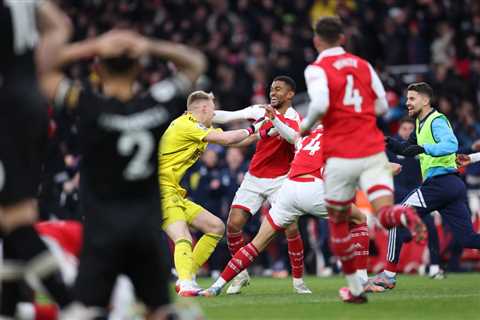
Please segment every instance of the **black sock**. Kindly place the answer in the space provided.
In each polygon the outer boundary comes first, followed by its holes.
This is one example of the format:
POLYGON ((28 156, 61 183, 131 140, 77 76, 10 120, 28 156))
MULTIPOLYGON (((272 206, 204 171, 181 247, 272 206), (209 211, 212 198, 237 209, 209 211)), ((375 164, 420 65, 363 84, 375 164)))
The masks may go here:
MULTIPOLYGON (((44 257, 48 258, 51 254, 45 244, 40 238, 33 226, 22 226, 17 228, 6 237, 4 242, 13 250, 13 258, 23 262, 27 265, 40 257, 44 257)), ((40 275, 40 280, 42 284, 48 292, 55 300, 61 308, 72 302, 72 295, 69 289, 65 285, 61 276, 60 271, 57 269, 46 275, 40 275)))

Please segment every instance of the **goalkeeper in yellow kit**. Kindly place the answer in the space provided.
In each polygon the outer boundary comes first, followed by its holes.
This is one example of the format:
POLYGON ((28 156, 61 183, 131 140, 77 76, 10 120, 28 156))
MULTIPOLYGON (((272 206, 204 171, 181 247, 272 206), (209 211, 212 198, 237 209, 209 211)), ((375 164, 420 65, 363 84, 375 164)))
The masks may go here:
POLYGON ((221 129, 215 129, 211 127, 212 121, 215 111, 214 96, 203 91, 197 91, 190 94, 187 100, 187 111, 181 116, 174 120, 161 138, 159 152, 159 180, 162 200, 163 218, 162 227, 175 245, 174 254, 174 262, 179 278, 179 288, 178 295, 183 296, 196 296, 201 289, 195 284, 194 277, 197 271, 208 259, 223 236, 225 228, 223 222, 217 217, 199 205, 186 198, 186 190, 180 186, 180 182, 185 173, 199 158, 209 143, 228 145, 236 144, 240 142, 245 143, 255 139, 254 135, 263 122, 261 120, 248 128, 223 132, 221 129), (205 234, 199 239, 194 248, 192 248, 192 239, 189 229, 189 225, 205 234))

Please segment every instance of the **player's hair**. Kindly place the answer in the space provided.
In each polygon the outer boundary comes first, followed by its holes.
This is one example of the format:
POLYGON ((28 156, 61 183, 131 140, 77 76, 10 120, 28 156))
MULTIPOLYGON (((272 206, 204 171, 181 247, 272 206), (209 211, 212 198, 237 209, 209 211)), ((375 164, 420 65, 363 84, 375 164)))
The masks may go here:
POLYGON ((428 96, 431 101, 433 98, 433 90, 430 85, 425 82, 417 82, 419 83, 414 83, 410 84, 407 88, 407 91, 414 91, 424 95, 428 96))
POLYGON ((315 34, 323 40, 329 44, 334 44, 339 41, 340 37, 344 32, 342 23, 339 17, 333 16, 326 16, 328 17, 323 17, 318 20, 315 26, 315 34))
POLYGON ((412 118, 408 117, 402 117, 404 118, 400 119, 399 123, 400 127, 403 123, 409 123, 415 125, 415 121, 412 118))
POLYGON ((133 68, 137 66, 137 60, 126 56, 118 56, 120 57, 116 57, 101 59, 100 62, 106 69, 109 73, 116 75, 121 75, 129 73, 133 68))
POLYGON ((293 92, 296 92, 296 84, 294 80, 290 77, 285 75, 279 75, 281 76, 276 76, 272 81, 272 82, 277 81, 281 81, 287 84, 293 92))
POLYGON ((208 93, 204 91, 200 90, 199 91, 195 91, 190 94, 187 99, 187 110, 191 110, 192 106, 196 101, 203 100, 214 100, 214 96, 213 93, 208 93))

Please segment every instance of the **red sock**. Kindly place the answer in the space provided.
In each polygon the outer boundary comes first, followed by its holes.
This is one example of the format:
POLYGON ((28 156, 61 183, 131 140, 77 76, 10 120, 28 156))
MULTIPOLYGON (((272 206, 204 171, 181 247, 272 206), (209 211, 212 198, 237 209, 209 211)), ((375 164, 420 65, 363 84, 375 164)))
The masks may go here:
POLYGON ((356 272, 355 259, 355 254, 349 228, 348 222, 345 221, 341 222, 333 222, 333 219, 329 219, 330 233, 330 244, 332 252, 342 263, 342 267, 343 271, 346 275, 352 274, 356 272))
POLYGON ((254 260, 258 256, 259 252, 252 243, 250 243, 240 249, 230 260, 225 268, 221 274, 221 277, 227 282, 234 278, 238 274, 249 266, 254 260))
POLYGON ((291 265, 292 275, 293 278, 302 278, 304 270, 304 248, 302 238, 299 232, 297 235, 291 238, 287 238, 289 259, 291 265))
POLYGON ((369 240, 368 227, 366 223, 356 224, 350 225, 350 232, 355 248, 355 261, 357 269, 367 269, 368 260, 369 252, 369 240))
POLYGON ((397 263, 393 262, 387 261, 384 270, 392 272, 395 272, 396 274, 397 267, 397 263))
POLYGON ((229 228, 227 228, 227 244, 232 257, 236 254, 238 250, 244 246, 244 244, 243 231, 234 231, 229 228))
POLYGON ((52 304, 34 304, 35 312, 35 320, 56 320, 58 316, 58 309, 56 305, 52 304))
POLYGON ((404 213, 406 208, 401 205, 394 205, 392 206, 386 206, 380 209, 378 213, 378 218, 380 222, 384 227, 388 229, 399 226, 403 226, 402 219, 401 219, 404 213))

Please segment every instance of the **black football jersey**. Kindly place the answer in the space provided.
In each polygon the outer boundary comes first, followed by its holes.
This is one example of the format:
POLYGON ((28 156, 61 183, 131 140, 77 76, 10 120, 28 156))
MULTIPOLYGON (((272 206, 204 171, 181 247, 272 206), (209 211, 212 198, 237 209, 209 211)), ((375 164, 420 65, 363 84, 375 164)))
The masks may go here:
POLYGON ((173 118, 179 115, 184 109, 183 89, 178 86, 178 81, 166 80, 157 85, 156 89, 135 98, 127 102, 120 101, 115 98, 105 96, 88 88, 81 89, 78 95, 77 109, 79 118, 78 123, 79 135, 82 158, 81 167, 81 180, 87 190, 102 198, 118 198, 122 199, 139 198, 151 195, 153 191, 158 193, 158 164, 157 158, 159 140, 173 118))
POLYGON ((26 1, 4 0, 0 0, 0 39, 2 39, 2 44, 0 47, 0 73, 2 84, 7 85, 12 82, 10 77, 17 77, 19 78, 27 76, 34 79, 35 74, 34 49, 38 39, 38 33, 36 25, 36 8, 38 1, 32 0, 26 1))

